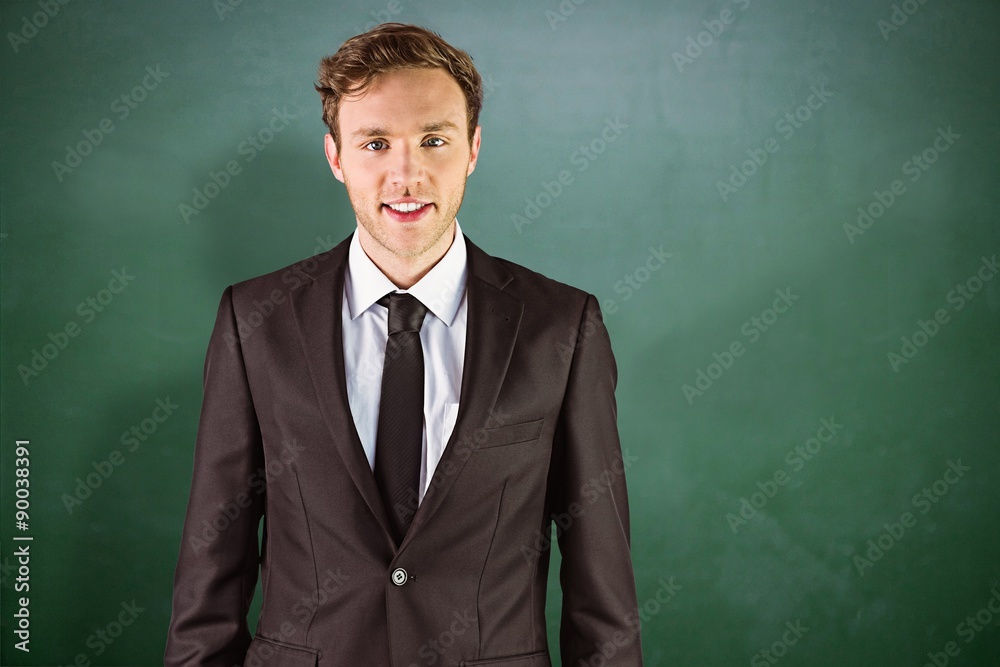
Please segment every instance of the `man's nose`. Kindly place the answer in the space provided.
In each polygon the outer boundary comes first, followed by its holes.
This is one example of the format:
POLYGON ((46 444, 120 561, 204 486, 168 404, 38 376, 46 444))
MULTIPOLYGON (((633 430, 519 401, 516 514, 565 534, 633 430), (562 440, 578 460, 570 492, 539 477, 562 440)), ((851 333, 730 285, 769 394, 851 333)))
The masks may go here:
POLYGON ((405 185, 418 182, 422 179, 424 167, 420 150, 406 146, 395 148, 390 163, 390 178, 394 183, 405 185))
POLYGON ((392 152, 392 156, 389 166, 389 177, 396 185, 408 185, 417 180, 420 175, 423 168, 420 162, 420 152, 408 146, 396 147, 392 152))

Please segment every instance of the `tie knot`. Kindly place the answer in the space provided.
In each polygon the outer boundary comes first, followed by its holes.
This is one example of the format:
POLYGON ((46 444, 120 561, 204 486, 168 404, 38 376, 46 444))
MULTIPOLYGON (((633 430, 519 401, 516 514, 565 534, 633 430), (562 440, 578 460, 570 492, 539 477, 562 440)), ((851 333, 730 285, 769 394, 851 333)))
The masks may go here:
POLYGON ((405 293, 390 292, 378 300, 379 304, 388 308, 388 334, 404 332, 419 332, 427 309, 420 301, 411 294, 405 293))

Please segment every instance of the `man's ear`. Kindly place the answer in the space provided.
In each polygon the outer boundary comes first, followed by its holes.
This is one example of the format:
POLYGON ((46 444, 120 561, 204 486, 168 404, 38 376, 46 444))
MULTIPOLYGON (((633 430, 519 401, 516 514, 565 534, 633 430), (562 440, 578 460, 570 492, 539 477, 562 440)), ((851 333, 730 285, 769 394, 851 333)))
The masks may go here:
POLYGON ((471 175, 475 168, 477 163, 481 141, 481 126, 477 125, 475 129, 471 146, 470 159, 467 175, 471 175))
POLYGON ((338 150, 331 134, 327 133, 324 139, 324 147, 326 156, 332 172, 339 181, 345 182, 345 180, 338 150))

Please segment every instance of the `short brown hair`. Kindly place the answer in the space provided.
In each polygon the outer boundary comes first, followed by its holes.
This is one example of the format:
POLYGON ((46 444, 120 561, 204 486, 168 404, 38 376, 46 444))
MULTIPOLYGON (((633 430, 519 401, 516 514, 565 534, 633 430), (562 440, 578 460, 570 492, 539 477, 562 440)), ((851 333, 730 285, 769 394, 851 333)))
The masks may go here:
POLYGON ((335 54, 322 59, 315 88, 320 94, 323 108, 322 117, 339 150, 340 140, 337 126, 340 102, 345 97, 362 94, 371 86, 379 75, 407 68, 444 68, 454 77, 462 90, 466 100, 469 139, 471 144, 482 106, 483 92, 482 80, 468 53, 451 46, 437 34, 419 26, 396 23, 384 23, 366 32, 348 39, 335 54))

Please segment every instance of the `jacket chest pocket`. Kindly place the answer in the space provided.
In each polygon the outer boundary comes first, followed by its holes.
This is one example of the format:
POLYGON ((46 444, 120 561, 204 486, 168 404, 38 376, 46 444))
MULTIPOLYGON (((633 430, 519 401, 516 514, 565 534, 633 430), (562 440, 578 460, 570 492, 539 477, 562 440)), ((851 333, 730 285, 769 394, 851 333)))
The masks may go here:
POLYGON ((485 429, 483 438, 479 443, 477 449, 485 449, 533 441, 537 440, 541 434, 544 418, 540 418, 535 420, 485 429))

